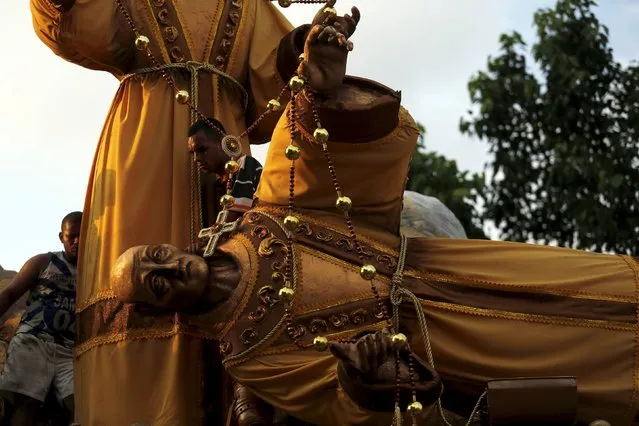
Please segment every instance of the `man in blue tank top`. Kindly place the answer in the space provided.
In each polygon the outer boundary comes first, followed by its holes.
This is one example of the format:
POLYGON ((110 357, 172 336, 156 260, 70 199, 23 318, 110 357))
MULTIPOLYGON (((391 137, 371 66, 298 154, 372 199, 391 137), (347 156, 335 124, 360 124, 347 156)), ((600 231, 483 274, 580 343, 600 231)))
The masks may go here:
POLYGON ((76 265, 82 212, 72 212, 63 218, 59 238, 63 245, 64 251, 39 254, 28 260, 10 284, 0 295, 0 317, 27 291, 28 293, 27 305, 15 336, 9 344, 7 360, 0 381, 0 391, 13 408, 10 425, 28 426, 35 424, 37 414, 51 388, 59 402, 73 415, 74 410, 73 395, 73 361, 72 352, 75 342, 76 265))

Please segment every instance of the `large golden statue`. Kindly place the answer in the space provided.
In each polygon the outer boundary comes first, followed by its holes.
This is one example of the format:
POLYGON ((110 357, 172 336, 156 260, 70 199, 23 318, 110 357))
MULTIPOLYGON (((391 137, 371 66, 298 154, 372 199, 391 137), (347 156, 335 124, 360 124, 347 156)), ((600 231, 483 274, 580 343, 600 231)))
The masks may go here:
MULTIPOLYGON (((231 135, 241 135, 267 107, 295 71, 308 27, 294 29, 269 0, 30 0, 35 33, 56 55, 86 68, 110 73, 121 82, 110 109, 98 145, 86 195, 77 296, 78 322, 90 330, 91 338, 76 347, 76 411, 81 425, 148 423, 156 425, 194 425, 202 422, 202 354, 202 339, 210 336, 192 328, 177 314, 161 322, 141 320, 125 313, 111 290, 108 277, 115 259, 129 247, 143 243, 168 242, 186 248, 206 219, 201 217, 198 176, 190 161, 186 141, 187 129, 199 114, 219 120, 231 135), (114 422, 114 412, 121 413, 114 422)), ((249 143, 267 142, 279 115, 274 107, 272 115, 263 118, 241 142, 244 152, 249 153, 249 143)))

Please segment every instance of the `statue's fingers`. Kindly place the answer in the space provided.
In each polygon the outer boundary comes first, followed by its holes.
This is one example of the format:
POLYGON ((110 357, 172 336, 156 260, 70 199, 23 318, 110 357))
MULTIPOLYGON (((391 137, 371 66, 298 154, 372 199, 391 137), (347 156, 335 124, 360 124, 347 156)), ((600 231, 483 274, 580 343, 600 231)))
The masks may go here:
POLYGON ((320 33, 318 36, 318 42, 323 43, 328 43, 330 38, 330 37, 334 37, 336 34, 335 28, 331 27, 325 27, 320 33))
POLYGON ((352 19, 356 25, 360 22, 361 16, 361 14, 359 10, 356 6, 351 7, 352 19))
POLYGON ((366 358, 368 370, 366 371, 372 372, 376 370, 380 365, 379 358, 379 348, 377 343, 376 334, 372 333, 367 335, 366 348, 367 357, 366 358))
MULTIPOLYGON (((349 37, 355 32, 360 18, 359 12, 357 12, 354 17, 346 13, 342 19, 341 17, 341 21, 346 25, 349 37)), ((356 8, 353 9, 357 10, 356 8)))
MULTIPOLYGON (((344 343, 334 342, 329 342, 329 349, 333 356, 342 361, 351 364, 357 363, 355 358, 354 360, 352 356, 353 350, 352 345, 344 343)), ((353 366, 359 367, 357 364, 353 366)))
POLYGON ((335 5, 337 0, 328 0, 325 6, 326 7, 334 7, 335 5))
POLYGON ((325 28, 323 26, 319 25, 314 25, 309 32, 308 36, 307 34, 306 44, 314 44, 318 42, 318 41, 319 36, 325 28))
POLYGON ((380 331, 378 335, 379 341, 380 351, 385 357, 393 353, 391 341, 391 334, 385 329, 380 331))
POLYGON ((330 36, 328 42, 331 45, 342 48, 346 46, 346 41, 347 41, 344 35, 338 32, 334 33, 336 34, 330 36))
POLYGON ((297 70, 297 74, 301 77, 306 81, 310 81, 310 74, 308 68, 308 62, 305 60, 299 63, 297 70))
MULTIPOLYGON (((337 40, 340 47, 345 48, 348 46, 349 42, 346 37, 345 35, 341 34, 338 33, 337 40)), ((352 42, 351 43, 352 45, 352 42)))

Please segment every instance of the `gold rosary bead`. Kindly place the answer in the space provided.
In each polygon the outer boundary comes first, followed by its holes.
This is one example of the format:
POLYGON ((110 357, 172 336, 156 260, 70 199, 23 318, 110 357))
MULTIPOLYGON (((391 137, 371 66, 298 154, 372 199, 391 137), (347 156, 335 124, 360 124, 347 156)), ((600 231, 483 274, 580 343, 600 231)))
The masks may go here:
POLYGON ((300 157, 301 149, 297 146, 290 144, 286 147, 285 152, 285 154, 287 158, 287 159, 292 160, 290 161, 296 160, 300 157))
POLYGON ((314 338, 313 343, 314 348, 318 351, 321 352, 325 351, 328 347, 328 339, 322 336, 318 336, 314 338))
POLYGON ((360 272, 360 276, 365 280, 370 281, 374 279, 376 275, 377 272, 375 266, 371 264, 366 264, 361 267, 360 272))
POLYGON ((284 218, 283 223, 286 228, 290 231, 294 231, 296 229, 300 222, 298 218, 295 216, 289 215, 284 218))
POLYGON ((281 300, 286 303, 288 303, 292 301, 294 297, 295 293, 295 292, 292 288, 288 287, 284 287, 279 290, 278 294, 280 299, 281 300))
POLYGON ((235 200, 233 196, 229 194, 226 194, 221 197, 220 202, 220 203, 223 207, 228 208, 232 207, 235 203, 235 200))
POLYGON ((337 11, 335 8, 331 7, 327 7, 323 9, 323 13, 327 14, 328 15, 333 15, 333 16, 337 15, 337 11))
POLYGON ((298 61, 301 62, 303 62, 305 59, 305 55, 306 54, 302 53, 298 56, 298 61))
POLYGON ((329 138, 329 134, 327 130, 324 128, 319 127, 313 132, 313 136, 316 141, 322 143, 327 142, 329 138))
POLYGON ((272 99, 268 102, 267 107, 267 109, 272 112, 276 112, 280 110, 281 108, 281 103, 276 99, 272 99))
POLYGON ((237 162, 233 160, 228 160, 225 164, 224 168, 227 173, 232 174, 233 174, 239 171, 240 166, 237 162))
POLYGON ((406 335, 402 333, 398 333, 391 336, 391 341, 393 348, 397 350, 405 348, 407 346, 408 340, 406 335))
POLYGON ((142 51, 147 49, 150 43, 150 39, 146 36, 144 35, 140 35, 136 38, 135 42, 135 46, 137 49, 142 51))
POLYGON ((190 98, 189 92, 185 90, 179 90, 175 96, 176 101, 180 104, 186 104, 189 102, 190 98))
POLYGON ((297 76, 294 76, 290 79, 289 84, 290 88, 295 92, 299 92, 304 87, 305 81, 301 78, 297 76))
POLYGON ((410 415, 415 416, 420 415, 423 411, 423 405, 419 402, 418 401, 414 401, 407 407, 407 411, 410 415))
POLYGON ((336 203, 336 208, 343 212, 349 212, 352 207, 352 202, 350 198, 345 196, 341 196, 337 198, 336 203))
POLYGON ((294 2, 291 0, 278 0, 278 2, 279 6, 284 8, 288 8, 294 2))

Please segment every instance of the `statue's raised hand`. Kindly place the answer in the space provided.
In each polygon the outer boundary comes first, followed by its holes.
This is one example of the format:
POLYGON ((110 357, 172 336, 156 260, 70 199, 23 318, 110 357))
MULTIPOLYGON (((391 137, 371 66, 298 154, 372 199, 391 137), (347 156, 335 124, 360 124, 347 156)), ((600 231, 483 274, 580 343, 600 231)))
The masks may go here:
POLYGON ((360 19, 360 11, 355 7, 351 8, 352 16, 347 14, 341 16, 326 12, 325 9, 334 6, 336 0, 330 0, 315 17, 313 21, 313 26, 308 35, 305 43, 304 54, 305 59, 300 65, 298 72, 310 85, 313 89, 319 92, 328 92, 337 88, 342 82, 345 76, 348 52, 354 47, 349 39, 355 31, 360 19))

